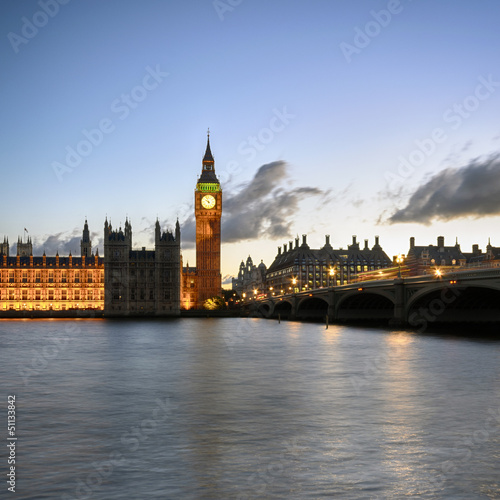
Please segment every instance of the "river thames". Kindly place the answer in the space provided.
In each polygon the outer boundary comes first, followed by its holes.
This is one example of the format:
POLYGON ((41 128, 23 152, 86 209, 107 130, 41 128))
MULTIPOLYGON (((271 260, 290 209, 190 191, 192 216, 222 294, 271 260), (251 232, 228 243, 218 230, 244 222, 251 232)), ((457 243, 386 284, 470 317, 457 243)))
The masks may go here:
MULTIPOLYGON (((237 318, 140 321, 67 320, 0 320, 0 377, 3 395, 4 443, 7 436, 7 397, 16 395, 16 499, 242 499, 265 498, 288 499, 390 499, 411 498, 500 499, 500 340, 478 336, 477 328, 464 335, 421 333, 401 330, 291 322, 237 318)), ((3 447, 1 469, 6 478, 8 448, 3 447)), ((8 483, 4 480, 0 496, 7 498, 8 483)))

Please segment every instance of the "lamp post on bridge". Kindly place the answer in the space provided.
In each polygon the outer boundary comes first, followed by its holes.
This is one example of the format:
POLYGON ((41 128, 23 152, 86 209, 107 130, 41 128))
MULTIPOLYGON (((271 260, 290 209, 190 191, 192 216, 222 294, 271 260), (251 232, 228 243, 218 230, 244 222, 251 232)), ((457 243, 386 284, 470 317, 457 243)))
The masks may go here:
POLYGON ((333 281, 333 286, 335 286, 336 282, 335 273, 336 275, 336 269, 335 267, 331 267, 329 268, 328 281, 328 285, 329 287, 332 286, 332 279, 333 281))
POLYGON ((404 261, 404 255, 400 254, 399 254, 396 259, 396 261, 398 265, 398 278, 401 279, 402 279, 401 270, 401 265, 404 261))

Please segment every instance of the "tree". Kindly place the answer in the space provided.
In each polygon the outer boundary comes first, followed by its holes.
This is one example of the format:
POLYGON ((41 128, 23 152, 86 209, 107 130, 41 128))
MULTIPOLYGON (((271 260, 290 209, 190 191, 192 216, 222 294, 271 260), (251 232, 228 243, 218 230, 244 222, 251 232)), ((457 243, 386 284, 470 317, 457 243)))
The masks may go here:
POLYGON ((217 296, 205 300, 204 304, 204 308, 208 310, 216 310, 225 309, 226 305, 223 297, 217 296))

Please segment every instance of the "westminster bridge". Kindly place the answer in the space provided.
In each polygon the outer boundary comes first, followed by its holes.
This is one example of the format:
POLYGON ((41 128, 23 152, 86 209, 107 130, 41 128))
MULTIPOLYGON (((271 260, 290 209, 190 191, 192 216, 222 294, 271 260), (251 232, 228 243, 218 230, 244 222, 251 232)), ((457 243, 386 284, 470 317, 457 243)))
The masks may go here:
POLYGON ((253 299, 243 304, 244 310, 251 316, 297 320, 320 320, 334 322, 369 320, 425 328, 429 322, 444 323, 472 322, 479 323, 500 322, 500 268, 481 269, 477 268, 441 274, 399 278, 388 280, 367 281, 276 296, 270 296, 253 299))

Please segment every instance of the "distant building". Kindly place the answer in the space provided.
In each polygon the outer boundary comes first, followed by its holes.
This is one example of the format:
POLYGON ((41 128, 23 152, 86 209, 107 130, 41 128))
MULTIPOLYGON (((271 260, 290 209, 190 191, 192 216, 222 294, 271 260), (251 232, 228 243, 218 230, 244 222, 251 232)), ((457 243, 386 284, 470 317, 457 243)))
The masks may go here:
POLYGON ((366 239, 364 247, 360 248, 355 236, 353 236, 352 244, 345 249, 335 249, 331 246, 329 234, 326 237, 324 246, 318 249, 311 249, 307 243, 307 237, 303 234, 301 246, 298 238, 278 248, 278 253, 273 262, 266 271, 266 292, 274 294, 288 293, 349 283, 355 279, 360 273, 388 268, 392 267, 392 261, 383 250, 379 243, 379 237, 375 236, 375 245, 370 249, 366 239))
POLYGON ((487 261, 489 256, 487 254, 483 253, 478 244, 474 244, 472 247, 472 252, 468 253, 464 251, 467 261, 467 265, 472 267, 477 266, 481 266, 487 261))
POLYGON ((106 219, 104 229, 104 247, 105 291, 104 312, 105 316, 149 315, 154 316, 176 316, 180 314, 180 284, 181 268, 180 245, 180 227, 177 220, 175 232, 161 232, 158 219, 155 226, 155 250, 149 250, 132 248, 132 227, 127 218, 124 229, 113 230, 111 224, 106 219))
POLYGON ((434 273, 437 267, 456 267, 465 266, 467 262, 467 256, 461 250, 458 242, 452 246, 445 246, 444 236, 437 237, 437 245, 416 246, 414 237, 410 237, 410 246, 405 263, 410 269, 412 275, 422 275, 434 273))
POLYGON ((267 269, 263 261, 257 266, 254 265, 250 256, 248 256, 246 263, 242 261, 239 270, 237 278, 232 278, 232 289, 238 293, 241 298, 243 294, 250 295, 254 295, 260 290, 261 294, 266 287, 266 275, 267 269))
POLYGON ((500 267, 500 247, 493 247, 489 241, 487 246, 486 249, 487 260, 489 265, 489 267, 500 267))
POLYGON ((419 246, 415 245, 415 237, 410 237, 410 248, 408 252, 405 264, 409 267, 412 275, 418 275, 433 274, 437 269, 450 271, 462 267, 500 267, 500 248, 494 247, 488 242, 487 248, 484 254, 477 244, 474 244, 470 253, 463 252, 457 240, 454 246, 445 246, 445 240, 443 236, 438 236, 436 245, 419 246))
POLYGON ((4 237, 4 241, 0 246, 0 312, 13 311, 53 311, 102 310, 104 306, 104 262, 97 252, 93 255, 87 220, 85 223, 82 238, 84 243, 81 257, 73 257, 70 252, 69 257, 60 257, 58 253, 53 257, 47 257, 44 252, 43 256, 33 256, 32 240, 29 236, 25 243, 19 237, 17 247, 17 254, 14 258, 10 256, 8 239, 4 237))

